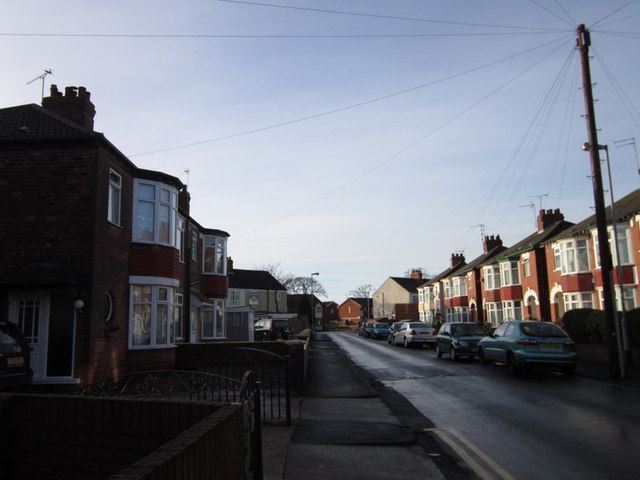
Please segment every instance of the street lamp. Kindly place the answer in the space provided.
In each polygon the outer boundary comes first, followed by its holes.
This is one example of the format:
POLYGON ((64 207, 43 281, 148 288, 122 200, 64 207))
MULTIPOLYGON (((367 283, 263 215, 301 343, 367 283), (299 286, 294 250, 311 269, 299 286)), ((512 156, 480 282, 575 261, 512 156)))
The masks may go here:
POLYGON ((313 277, 319 275, 319 272, 315 272, 310 274, 310 321, 311 331, 315 331, 314 313, 313 296, 313 284, 314 280, 313 277))

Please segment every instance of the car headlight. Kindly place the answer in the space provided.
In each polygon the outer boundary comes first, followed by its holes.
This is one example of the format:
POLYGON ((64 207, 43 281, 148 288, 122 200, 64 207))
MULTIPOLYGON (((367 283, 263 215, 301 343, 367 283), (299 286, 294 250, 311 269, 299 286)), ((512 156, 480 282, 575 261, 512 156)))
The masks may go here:
POLYGON ((467 347, 468 345, 467 341, 461 340, 460 341, 454 342, 456 346, 467 347))

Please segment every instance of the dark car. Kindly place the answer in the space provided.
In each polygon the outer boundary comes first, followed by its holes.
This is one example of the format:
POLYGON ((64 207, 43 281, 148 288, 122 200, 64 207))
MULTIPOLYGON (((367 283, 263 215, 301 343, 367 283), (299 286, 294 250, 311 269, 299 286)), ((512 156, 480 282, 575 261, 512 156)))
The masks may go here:
POLYGON ((288 319, 260 319, 254 323, 254 337, 256 341, 287 340, 293 333, 293 328, 288 319))
POLYGON ((484 364, 493 361, 508 364, 510 373, 517 374, 530 367, 543 367, 557 369, 568 375, 573 374, 577 366, 577 356, 574 343, 566 332, 560 327, 554 323, 538 321, 510 321, 499 326, 492 335, 485 337, 480 341, 478 355, 480 362, 484 364))
POLYGON ((377 323, 374 323, 371 329, 368 334, 368 337, 374 339, 386 339, 389 332, 389 325, 386 323, 381 322, 377 323))
POLYGON ((477 357, 478 353, 478 343, 485 335, 483 328, 478 323, 470 322, 453 322, 443 324, 440 328, 436 337, 436 345, 435 350, 438 358, 442 358, 444 354, 448 354, 452 360, 456 361, 461 358, 470 358, 477 357))
POLYGON ((33 373, 30 367, 30 346, 19 328, 13 323, 4 321, 0 321, 0 387, 9 387, 22 385, 31 383, 33 373))
POLYGON ((358 335, 365 337, 368 337, 371 330, 372 329, 375 322, 363 322, 360 327, 358 333, 358 335))

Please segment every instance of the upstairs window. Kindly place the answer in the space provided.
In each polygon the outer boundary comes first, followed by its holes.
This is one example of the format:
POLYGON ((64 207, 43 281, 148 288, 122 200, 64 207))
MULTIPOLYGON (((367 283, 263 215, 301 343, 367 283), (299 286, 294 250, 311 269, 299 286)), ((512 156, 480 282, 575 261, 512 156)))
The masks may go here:
POLYGON ((467 286, 465 277, 460 276, 452 278, 453 297, 462 297, 467 296, 467 286))
POLYGON ((109 175, 108 218, 108 221, 116 225, 120 226, 121 218, 121 201, 122 177, 118 173, 111 169, 110 168, 109 175))
POLYGON ((204 235, 203 249, 204 251, 203 273, 217 275, 226 275, 226 266, 227 262, 226 255, 226 238, 212 235, 204 235))
POLYGON ((485 290, 495 290, 501 288, 500 273, 500 269, 498 265, 492 265, 483 267, 484 272, 485 290))
MULTIPOLYGON (((615 265, 628 265, 632 263, 629 246, 628 233, 629 232, 628 228, 621 227, 619 226, 617 230, 617 248, 613 249, 613 243, 612 239, 613 235, 612 230, 608 228, 608 241, 614 267, 615 265)), ((595 262, 596 268, 600 268, 600 264, 599 241, 597 233, 594 232, 593 236, 594 240, 595 262)))
POLYGON ((503 286, 509 286, 520 285, 520 280, 518 264, 517 259, 512 261, 504 262, 500 264, 501 280, 503 286))
POLYGON ((173 188, 163 184, 137 180, 135 186, 135 195, 133 237, 133 241, 175 246, 177 207, 177 191, 173 188))
POLYGON ((573 239, 571 240, 563 241, 558 245, 559 249, 561 268, 563 274, 571 274, 591 271, 590 270, 589 265, 587 243, 587 239, 573 239))

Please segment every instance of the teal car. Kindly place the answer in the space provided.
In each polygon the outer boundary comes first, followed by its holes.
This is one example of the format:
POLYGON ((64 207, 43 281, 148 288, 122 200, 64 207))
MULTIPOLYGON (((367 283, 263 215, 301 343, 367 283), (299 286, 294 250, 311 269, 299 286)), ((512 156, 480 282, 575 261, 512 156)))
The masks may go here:
POLYGON ((499 326, 492 335, 487 336, 480 340, 478 350, 478 356, 480 363, 498 362, 507 364, 510 372, 515 375, 531 367, 541 367, 559 370, 568 375, 575 373, 578 361, 574 343, 566 332, 555 323, 536 321, 510 321, 499 326))

